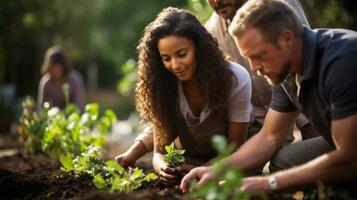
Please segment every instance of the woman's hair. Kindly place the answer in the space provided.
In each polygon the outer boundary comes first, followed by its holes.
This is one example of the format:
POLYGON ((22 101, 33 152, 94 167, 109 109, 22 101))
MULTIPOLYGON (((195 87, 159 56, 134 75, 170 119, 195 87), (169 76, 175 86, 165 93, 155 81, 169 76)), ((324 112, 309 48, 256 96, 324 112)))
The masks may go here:
POLYGON ((197 65, 196 70, 194 75, 210 109, 221 114, 227 114, 227 109, 228 99, 232 86, 234 78, 232 71, 229 68, 229 64, 225 59, 222 52, 219 47, 217 41, 211 36, 194 15, 185 10, 169 7, 162 10, 153 22, 146 26, 144 32, 137 49, 139 57, 138 66, 138 82, 136 86, 136 107, 143 121, 150 121, 154 126, 156 140, 163 145, 173 139, 173 134, 174 127, 179 111, 177 78, 168 70, 164 66, 157 46, 160 39, 169 36, 174 36, 183 37, 192 41, 195 46, 195 56, 197 65))
POLYGON ((69 70, 66 59, 61 47, 55 46, 50 48, 46 51, 45 55, 41 69, 41 73, 44 74, 48 72, 50 68, 53 64, 60 64, 63 68, 63 75, 65 76, 68 74, 69 70))

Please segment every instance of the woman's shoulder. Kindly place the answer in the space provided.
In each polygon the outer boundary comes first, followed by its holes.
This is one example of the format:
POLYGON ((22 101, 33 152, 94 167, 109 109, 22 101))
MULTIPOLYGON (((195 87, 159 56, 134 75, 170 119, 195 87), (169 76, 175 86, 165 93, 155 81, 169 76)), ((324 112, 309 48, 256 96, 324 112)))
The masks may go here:
POLYGON ((245 82, 250 81, 250 77, 249 73, 246 68, 239 64, 231 61, 228 61, 230 70, 232 71, 234 75, 237 79, 239 83, 241 82, 245 82))
POLYGON ((41 86, 45 86, 43 85, 49 84, 51 75, 49 74, 51 73, 45 73, 45 75, 44 73, 40 79, 39 84, 41 86))

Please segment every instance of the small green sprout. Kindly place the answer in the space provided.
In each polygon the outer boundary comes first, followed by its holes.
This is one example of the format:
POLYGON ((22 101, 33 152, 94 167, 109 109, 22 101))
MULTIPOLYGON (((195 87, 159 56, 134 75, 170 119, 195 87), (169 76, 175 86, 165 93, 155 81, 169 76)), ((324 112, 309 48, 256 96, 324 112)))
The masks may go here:
POLYGON ((185 160, 184 156, 185 150, 181 150, 175 149, 174 144, 173 142, 171 145, 167 146, 165 146, 165 151, 166 149, 167 154, 164 155, 164 159, 169 165, 169 167, 175 168, 181 165, 185 162, 185 160))

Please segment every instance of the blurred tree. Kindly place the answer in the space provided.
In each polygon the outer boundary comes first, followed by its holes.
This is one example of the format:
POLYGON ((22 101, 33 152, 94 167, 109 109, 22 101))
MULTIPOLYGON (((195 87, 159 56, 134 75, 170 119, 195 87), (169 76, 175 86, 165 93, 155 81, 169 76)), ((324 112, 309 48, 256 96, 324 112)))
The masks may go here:
MULTIPOLYGON (((136 58, 136 48, 143 29, 163 7, 172 6, 185 8, 195 13, 202 22, 206 21, 212 12, 206 0, 159 0, 143 1, 117 0, 98 1, 94 0, 53 0, 49 1, 43 0, 22 0, 12 1, 0 0, 0 85, 7 83, 12 83, 16 85, 16 96, 32 95, 36 94, 37 83, 39 79, 39 71, 45 50, 50 46, 60 43, 67 51, 67 55, 72 62, 71 66, 77 68, 83 73, 89 65, 98 66, 98 86, 115 88, 117 82, 125 72, 121 68, 127 60, 136 58)), ((351 0, 300 0, 313 27, 339 27, 356 29, 357 20, 356 3, 351 0)))
POLYGON ((40 67, 45 50, 50 46, 57 44, 63 45, 68 56, 72 61, 71 66, 78 68, 83 72, 90 63, 95 63, 99 68, 99 85, 114 88, 117 80, 121 76, 120 66, 129 58, 135 58, 136 45, 143 29, 163 7, 172 6, 183 7, 187 1, 178 1, 156 0, 152 2, 146 1, 138 1, 134 3, 128 0, 113 0, 109 1, 81 0, 74 1, 68 0, 27 0, 9 1, 1 0, 0 5, 0 84, 11 83, 16 84, 16 96, 35 95, 40 67))
POLYGON ((352 0, 302 0, 301 2, 311 26, 311 27, 316 28, 345 28, 355 30, 357 30, 357 4, 352 0))

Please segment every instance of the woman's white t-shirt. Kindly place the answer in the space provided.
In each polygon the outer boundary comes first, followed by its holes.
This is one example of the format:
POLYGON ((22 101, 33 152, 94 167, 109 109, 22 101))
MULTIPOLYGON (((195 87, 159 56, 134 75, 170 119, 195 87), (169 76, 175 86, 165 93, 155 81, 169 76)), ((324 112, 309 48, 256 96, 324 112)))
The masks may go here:
MULTIPOLYGON (((228 119, 232 122, 249 122, 251 117, 252 110, 251 99, 252 88, 250 76, 247 70, 242 66, 238 64, 233 62, 229 62, 229 66, 237 80, 237 84, 235 84, 232 90, 229 98, 228 113, 228 119)), ((187 125, 190 126, 196 125, 201 123, 210 115, 211 111, 206 105, 198 117, 193 115, 189 106, 182 87, 182 82, 178 80, 178 89, 180 109, 182 115, 185 120, 187 125)))

